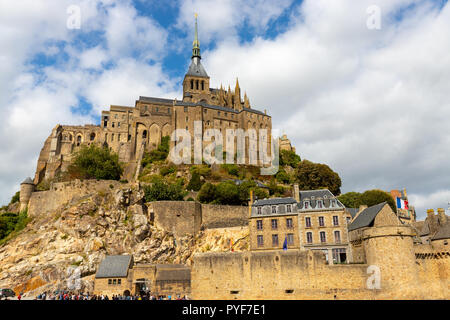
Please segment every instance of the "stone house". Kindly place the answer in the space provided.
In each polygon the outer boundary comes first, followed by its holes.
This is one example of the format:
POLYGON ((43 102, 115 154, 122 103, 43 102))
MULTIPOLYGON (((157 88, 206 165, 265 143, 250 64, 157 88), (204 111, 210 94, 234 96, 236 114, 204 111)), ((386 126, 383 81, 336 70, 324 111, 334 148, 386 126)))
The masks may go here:
POLYGON ((190 268, 186 266, 178 264, 135 264, 134 259, 132 255, 114 255, 106 257, 100 264, 94 280, 94 294, 102 294, 110 296, 115 295, 133 295, 148 292, 157 296, 166 296, 170 295, 174 297, 179 296, 189 295, 191 283, 190 268))

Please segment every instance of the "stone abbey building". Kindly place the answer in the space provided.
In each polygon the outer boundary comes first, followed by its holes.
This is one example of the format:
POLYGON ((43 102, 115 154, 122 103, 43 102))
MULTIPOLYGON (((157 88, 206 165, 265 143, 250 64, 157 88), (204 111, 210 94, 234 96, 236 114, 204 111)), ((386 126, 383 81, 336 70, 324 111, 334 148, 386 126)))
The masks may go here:
MULTIPOLYGON (((242 95, 238 80, 233 91, 229 88, 210 88, 210 78, 202 64, 196 21, 195 34, 192 52, 191 63, 183 81, 183 96, 181 100, 140 96, 134 107, 111 105, 110 110, 102 112, 100 125, 73 126, 69 125, 57 125, 45 142, 39 157, 34 181, 35 185, 46 179, 52 179, 59 172, 64 171, 70 162, 72 155, 83 145, 93 144, 106 146, 119 155, 119 159, 128 165, 124 172, 131 177, 145 150, 150 150, 157 147, 163 136, 171 135, 175 129, 188 129, 193 141, 194 133, 194 121, 201 121, 201 133, 202 137, 207 129, 218 129, 222 133, 224 150, 228 142, 225 136, 226 129, 242 129, 245 133, 249 129, 256 129, 251 137, 246 137, 246 143, 245 150, 249 150, 249 138, 258 139, 260 129, 267 129, 267 154, 270 154, 271 116, 252 107, 246 94, 242 95)), ((259 141, 254 146, 259 149, 259 141)), ((211 142, 203 143, 204 147, 211 142)), ((250 158, 246 155, 246 161, 250 158)), ((235 140, 234 146, 238 145, 235 140)))

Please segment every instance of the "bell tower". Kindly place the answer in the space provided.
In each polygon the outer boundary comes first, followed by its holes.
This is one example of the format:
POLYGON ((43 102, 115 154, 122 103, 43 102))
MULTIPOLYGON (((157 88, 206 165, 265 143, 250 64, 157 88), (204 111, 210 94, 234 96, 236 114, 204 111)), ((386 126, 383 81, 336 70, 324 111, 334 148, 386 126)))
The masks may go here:
POLYGON ((195 35, 193 43, 191 62, 188 70, 184 78, 183 85, 183 101, 196 102, 200 101, 205 100, 209 102, 210 98, 209 81, 210 79, 203 66, 201 62, 200 43, 198 39, 198 31, 197 14, 195 14, 195 35))

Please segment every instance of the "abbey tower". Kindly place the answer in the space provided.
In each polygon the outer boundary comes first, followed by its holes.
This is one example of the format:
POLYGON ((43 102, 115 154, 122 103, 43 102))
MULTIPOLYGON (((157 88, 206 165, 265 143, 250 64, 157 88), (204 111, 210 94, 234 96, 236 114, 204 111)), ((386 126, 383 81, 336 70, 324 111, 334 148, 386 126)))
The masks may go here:
MULTIPOLYGON (((218 129, 223 135, 224 151, 228 143, 233 143, 236 148, 236 141, 227 141, 225 135, 227 129, 237 130, 241 129, 245 132, 254 132, 245 138, 245 150, 256 149, 257 154, 261 144, 266 144, 269 155, 271 148, 270 137, 260 144, 259 131, 264 128, 267 133, 267 138, 271 136, 272 123, 271 116, 252 107, 246 94, 242 97, 238 79, 233 92, 228 85, 228 90, 210 87, 210 78, 201 62, 201 55, 197 24, 197 19, 195 25, 195 33, 192 50, 191 62, 183 82, 183 99, 172 99, 142 96, 136 101, 134 106, 125 106, 111 105, 108 111, 102 111, 100 125, 56 125, 45 142, 39 157, 34 181, 35 186, 44 180, 53 180, 58 173, 66 170, 74 153, 82 146, 94 144, 107 147, 119 155, 119 159, 127 164, 126 172, 130 173, 128 179, 132 177, 144 152, 156 148, 160 143, 162 137, 171 135, 175 129, 186 129, 194 138, 194 122, 201 122, 201 135, 207 134, 207 129, 218 129), (253 139, 254 143, 250 144, 249 139, 253 139)), ((249 157, 247 153, 244 158, 248 161, 249 157)), ((209 143, 203 142, 203 147, 209 143)), ((257 165, 263 164, 258 160, 257 165)))

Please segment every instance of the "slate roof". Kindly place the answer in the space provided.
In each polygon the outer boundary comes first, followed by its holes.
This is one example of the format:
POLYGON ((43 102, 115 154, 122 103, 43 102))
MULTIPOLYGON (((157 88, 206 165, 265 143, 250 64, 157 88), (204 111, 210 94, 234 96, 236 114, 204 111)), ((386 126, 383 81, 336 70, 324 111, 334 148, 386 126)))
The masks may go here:
POLYGON ((431 239, 431 240, 435 240, 450 239, 450 222, 448 222, 445 224, 440 226, 439 230, 436 233, 431 239))
POLYGON ((347 231, 350 231, 370 226, 372 225, 374 220, 377 215, 381 210, 387 203, 388 202, 384 202, 370 207, 363 210, 349 226, 347 231))
POLYGON ((30 179, 32 178, 28 177, 20 184, 34 184, 34 182, 30 179))
POLYGON ((163 104, 167 104, 173 105, 173 99, 158 98, 154 97, 150 97, 140 96, 139 99, 139 101, 142 101, 152 103, 163 104))
POLYGON ((104 260, 100 264, 95 277, 99 278, 127 277, 129 269, 132 268, 133 262, 133 255, 112 255, 110 256, 106 256, 104 260))
POLYGON ((347 210, 350 214, 352 218, 354 218, 359 210, 359 208, 346 208, 347 210))
POLYGON ((205 70, 200 61, 200 59, 197 60, 197 63, 192 59, 191 63, 187 72, 186 75, 192 76, 205 77, 209 77, 205 70))
POLYGON ((269 205, 288 204, 295 204, 296 202, 297 201, 293 198, 289 197, 285 198, 273 198, 257 200, 251 205, 254 206, 260 206, 269 205))
POLYGON ((345 208, 345 206, 327 189, 321 189, 317 190, 305 190, 299 191, 299 195, 300 201, 298 204, 298 209, 303 210, 320 210, 333 209, 333 210, 345 208), (323 200, 323 207, 317 207, 317 200, 319 199, 323 200), (308 208, 304 208, 304 200, 309 200, 310 204, 308 208), (336 200, 336 206, 330 207, 331 199, 336 200))

